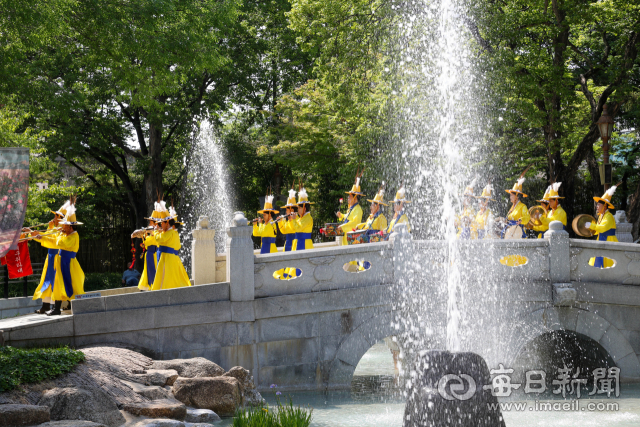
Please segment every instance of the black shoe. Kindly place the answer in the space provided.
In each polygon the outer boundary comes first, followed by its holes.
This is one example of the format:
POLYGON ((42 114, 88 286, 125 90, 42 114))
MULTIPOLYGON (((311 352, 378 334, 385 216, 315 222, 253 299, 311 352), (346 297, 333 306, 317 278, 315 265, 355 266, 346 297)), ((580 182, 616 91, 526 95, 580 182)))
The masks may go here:
POLYGON ((45 314, 51 309, 50 304, 51 303, 44 303, 43 301, 42 307, 38 310, 35 311, 36 314, 45 314))
POLYGON ((48 316, 61 315, 61 309, 62 301, 57 301, 56 300, 54 309, 47 312, 46 315, 48 316))

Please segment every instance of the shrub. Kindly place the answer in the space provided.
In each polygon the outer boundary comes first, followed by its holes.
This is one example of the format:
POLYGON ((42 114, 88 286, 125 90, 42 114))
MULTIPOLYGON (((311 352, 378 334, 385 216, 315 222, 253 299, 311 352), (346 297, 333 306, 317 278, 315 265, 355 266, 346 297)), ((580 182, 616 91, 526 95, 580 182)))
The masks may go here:
POLYGON ((294 407, 290 399, 288 404, 282 405, 279 398, 274 410, 269 410, 268 406, 238 409, 233 420, 233 427, 307 427, 311 424, 312 409, 302 408, 298 406, 294 407))
POLYGON ((0 391, 6 391, 11 390, 24 383, 34 383, 49 379, 70 371, 79 363, 85 360, 84 353, 64 347, 56 348, 46 348, 20 349, 12 347, 0 347, 0 391))

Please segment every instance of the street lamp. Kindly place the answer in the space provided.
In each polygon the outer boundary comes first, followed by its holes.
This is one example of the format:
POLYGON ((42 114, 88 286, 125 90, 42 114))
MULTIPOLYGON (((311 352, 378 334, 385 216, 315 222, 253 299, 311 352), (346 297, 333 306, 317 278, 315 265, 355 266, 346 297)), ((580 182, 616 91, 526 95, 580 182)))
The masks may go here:
POLYGON ((600 168, 601 183, 604 185, 605 191, 609 189, 612 179, 611 165, 609 163, 609 140, 612 136, 614 121, 607 111, 607 107, 606 103, 603 107, 603 112, 596 124, 597 124, 603 143, 603 164, 600 168))

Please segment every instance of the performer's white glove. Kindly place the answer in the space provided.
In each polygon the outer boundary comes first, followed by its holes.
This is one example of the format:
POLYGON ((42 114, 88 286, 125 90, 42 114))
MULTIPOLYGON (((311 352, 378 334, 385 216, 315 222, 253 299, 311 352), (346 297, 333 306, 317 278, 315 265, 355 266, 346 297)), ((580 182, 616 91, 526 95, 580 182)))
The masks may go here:
POLYGON ((585 225, 585 227, 589 229, 591 225, 591 222, 586 222, 585 225))

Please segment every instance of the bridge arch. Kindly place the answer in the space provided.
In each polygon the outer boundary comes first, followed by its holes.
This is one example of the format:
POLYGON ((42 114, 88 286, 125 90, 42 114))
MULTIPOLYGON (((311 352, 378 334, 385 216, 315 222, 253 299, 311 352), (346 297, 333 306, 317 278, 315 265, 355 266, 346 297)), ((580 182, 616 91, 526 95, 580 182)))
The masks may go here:
POLYGON ((391 312, 384 312, 365 322, 360 325, 348 335, 347 335, 338 348, 333 359, 330 363, 326 387, 329 389, 342 389, 350 387, 354 372, 359 361, 370 348, 376 343, 384 338, 401 333, 403 331, 395 329, 392 325, 393 318, 391 312))
POLYGON ((518 326, 510 336, 512 341, 505 346, 511 350, 507 360, 512 364, 520 356, 526 344, 532 340, 544 334, 555 331, 570 331, 587 337, 601 345, 621 370, 621 376, 636 378, 640 377, 640 363, 631 345, 618 328, 600 316, 590 311, 569 307, 548 307, 531 312, 522 318, 518 326))

